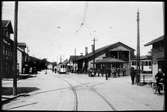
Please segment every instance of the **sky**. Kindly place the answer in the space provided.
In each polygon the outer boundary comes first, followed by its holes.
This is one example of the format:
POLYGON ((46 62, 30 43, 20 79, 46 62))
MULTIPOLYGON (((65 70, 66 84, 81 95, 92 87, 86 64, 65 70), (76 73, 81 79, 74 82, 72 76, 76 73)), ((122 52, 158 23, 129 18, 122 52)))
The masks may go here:
MULTIPOLYGON (((91 46, 93 43, 93 38, 96 38, 96 49, 108 45, 118 42, 121 42, 136 50, 137 46, 136 44, 137 42, 137 9, 140 13, 140 51, 141 55, 147 55, 150 50, 152 46, 145 47, 144 44, 154 39, 164 35, 164 27, 163 6, 163 2, 120 2, 110 1, 100 2, 96 1, 92 2, 80 1, 52 1, 48 2, 44 1, 43 2, 39 1, 34 2, 26 1, 19 1, 18 16, 18 42, 25 42, 29 49, 29 54, 36 57, 41 59, 46 57, 48 61, 60 61, 61 56, 63 61, 71 56, 69 55, 75 55, 75 47, 76 49, 76 55, 85 54, 85 47, 88 47, 88 53, 92 50, 91 46), (80 24, 83 23, 83 25, 80 24)), ((14 2, 3 2, 3 12, 2 18, 5 20, 11 20, 13 27, 14 25, 14 2)))

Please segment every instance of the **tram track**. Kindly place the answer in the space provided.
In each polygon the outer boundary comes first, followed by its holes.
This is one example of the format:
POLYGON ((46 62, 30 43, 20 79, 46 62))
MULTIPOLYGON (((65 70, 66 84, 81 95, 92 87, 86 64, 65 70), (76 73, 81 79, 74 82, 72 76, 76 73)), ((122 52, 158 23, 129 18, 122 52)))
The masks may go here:
MULTIPOLYGON (((85 83, 87 84, 79 82, 75 80, 75 82, 80 83, 78 84, 82 86, 86 86, 86 88, 87 88, 91 91, 93 92, 101 98, 113 111, 116 111, 116 109, 113 105, 113 104, 110 103, 104 95, 103 95, 94 88, 94 86, 101 84, 104 84, 102 82, 100 83, 90 85, 86 85, 90 83, 85 83)), ((79 87, 80 87, 80 86, 79 85, 79 87)))
POLYGON ((68 81, 62 78, 58 77, 60 79, 66 82, 70 87, 74 95, 74 102, 73 111, 78 111, 78 96, 74 86, 68 81))
MULTIPOLYGON (((92 92, 99 96, 113 111, 116 111, 116 109, 113 104, 110 103, 104 95, 97 91, 94 87, 95 86, 100 84, 104 84, 101 82, 102 83, 91 84, 90 82, 86 83, 82 83, 73 79, 73 81, 77 82, 79 85, 80 86, 73 86, 70 82, 66 80, 61 78, 63 80, 67 82, 73 89, 73 91, 75 91, 76 96, 77 94, 77 93, 75 89, 75 87, 81 87, 85 86, 87 88, 92 92), (89 85, 90 84, 92 85, 89 85)), ((78 109, 78 98, 77 100, 77 111, 78 109)), ((60 78, 59 76, 58 78, 60 78)))
MULTIPOLYGON (((81 86, 81 89, 84 87, 91 92, 92 92, 102 99, 113 111, 116 111, 116 109, 108 100, 103 94, 97 91, 94 87, 95 86, 101 84, 103 84, 103 82, 98 82, 94 83, 90 82, 81 82, 77 81, 79 80, 71 79, 71 77, 66 78, 68 77, 63 78, 65 77, 54 77, 59 79, 61 80, 67 84, 69 86, 67 87, 61 88, 48 90, 44 91, 42 91, 35 93, 30 94, 29 96, 40 94, 51 92, 55 92, 60 90, 69 89, 72 91, 74 98, 73 112, 74 111, 78 111, 79 97, 78 99, 79 94, 77 94, 77 90, 78 86, 80 88, 81 86), (74 86, 74 83, 72 83, 73 81, 77 83, 74 86)), ((19 106, 18 107, 14 107, 14 108, 18 108, 22 106, 19 106)), ((23 106, 27 106, 28 105, 23 105, 23 106)), ((13 109, 12 107, 11 109, 13 109)))

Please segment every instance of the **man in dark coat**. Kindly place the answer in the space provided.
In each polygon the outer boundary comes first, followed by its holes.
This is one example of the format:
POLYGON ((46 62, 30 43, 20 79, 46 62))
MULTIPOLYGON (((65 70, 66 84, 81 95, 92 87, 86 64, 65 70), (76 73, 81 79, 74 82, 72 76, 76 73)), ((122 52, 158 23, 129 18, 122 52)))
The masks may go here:
POLYGON ((133 66, 132 68, 131 66, 131 74, 130 74, 131 76, 132 86, 134 83, 136 73, 133 66))
POLYGON ((162 89, 162 85, 159 83, 164 83, 164 76, 161 68, 157 70, 159 71, 158 72, 155 76, 156 84, 158 88, 157 90, 159 94, 161 94, 160 91, 162 89))

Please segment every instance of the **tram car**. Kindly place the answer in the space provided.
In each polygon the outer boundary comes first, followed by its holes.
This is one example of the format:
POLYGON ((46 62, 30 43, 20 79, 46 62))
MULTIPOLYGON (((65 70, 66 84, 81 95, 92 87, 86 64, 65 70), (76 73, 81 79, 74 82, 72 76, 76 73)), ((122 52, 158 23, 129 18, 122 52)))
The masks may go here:
POLYGON ((62 73, 66 74, 67 72, 67 65, 63 64, 59 64, 57 67, 57 72, 61 74, 62 73))
MULTIPOLYGON (((152 61, 150 60, 140 60, 140 69, 142 72, 143 73, 152 73, 152 61)), ((131 66, 135 68, 136 70, 136 64, 137 64, 136 60, 132 60, 131 66)))

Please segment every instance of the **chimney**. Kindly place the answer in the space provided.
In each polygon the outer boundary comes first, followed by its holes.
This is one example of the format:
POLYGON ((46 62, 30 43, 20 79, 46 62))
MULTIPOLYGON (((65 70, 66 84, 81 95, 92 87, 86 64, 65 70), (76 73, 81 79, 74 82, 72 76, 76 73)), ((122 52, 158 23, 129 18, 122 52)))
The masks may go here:
POLYGON ((80 53, 80 56, 83 56, 83 53, 80 53))
POLYGON ((92 53, 94 50, 94 45, 92 43, 91 48, 92 46, 92 53))
POLYGON ((85 47, 85 55, 89 54, 88 53, 88 47, 85 47))

